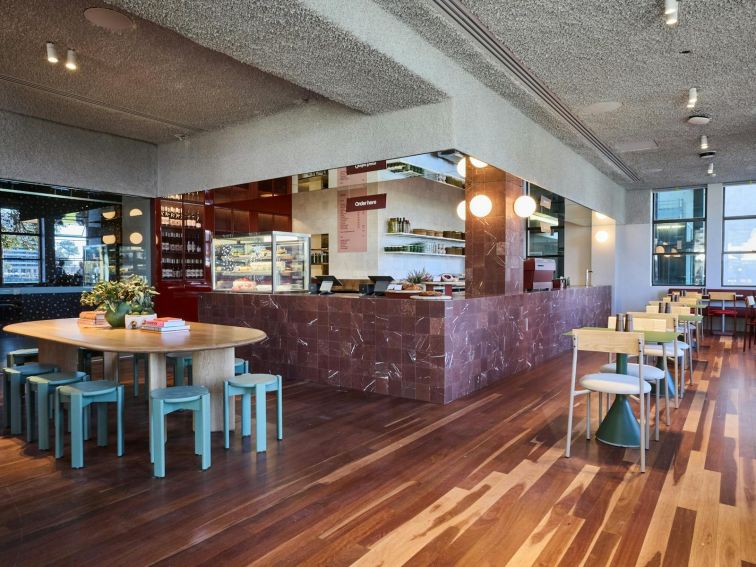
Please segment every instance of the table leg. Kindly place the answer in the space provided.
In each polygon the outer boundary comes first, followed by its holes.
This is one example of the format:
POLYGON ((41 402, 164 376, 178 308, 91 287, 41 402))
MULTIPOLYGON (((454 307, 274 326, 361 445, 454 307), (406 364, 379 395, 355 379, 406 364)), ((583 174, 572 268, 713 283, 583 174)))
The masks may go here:
MULTIPOLYGON (((193 384, 199 386, 205 386, 210 391, 211 399, 211 431, 223 431, 223 409, 224 381, 234 376, 234 347, 228 348, 200 351, 193 352, 193 384)), ((235 420, 235 409, 233 404, 229 404, 229 428, 233 431, 235 420)))
MULTIPOLYGON (((640 447, 640 425, 635 416, 629 401, 625 395, 617 395, 596 433, 596 439, 607 444, 625 447, 640 447)), ((627 355, 618 353, 616 362, 617 374, 627 374, 627 355)))
POLYGON ((119 384, 119 353, 115 352, 103 352, 103 379, 108 380, 112 380, 119 384))
POLYGON ((68 371, 70 372, 78 370, 79 358, 78 351, 78 347, 61 343, 44 340, 38 340, 39 355, 38 359, 40 363, 53 364, 57 366, 62 371, 68 371))

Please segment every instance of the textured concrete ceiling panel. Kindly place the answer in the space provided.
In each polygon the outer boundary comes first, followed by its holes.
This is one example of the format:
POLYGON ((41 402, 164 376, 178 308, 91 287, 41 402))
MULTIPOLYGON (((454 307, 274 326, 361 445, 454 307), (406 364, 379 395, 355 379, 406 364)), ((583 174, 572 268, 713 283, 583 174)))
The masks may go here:
POLYGON ((180 0, 111 0, 112 4, 178 32, 199 44, 292 82, 337 102, 369 114, 401 109, 441 101, 446 95, 409 69, 371 47, 296 0, 283 0, 272 2, 265 0, 199 0, 191 2, 180 0))
MULTIPOLYGON (((717 182, 754 177, 756 128, 756 42, 752 39, 756 21, 756 2, 749 0, 684 0, 679 3, 679 23, 673 27, 665 25, 662 16, 663 0, 507 0, 460 0, 463 5, 563 101, 607 145, 653 138, 660 147, 655 151, 618 154, 643 179, 638 183, 620 182, 629 187, 659 187, 711 181, 697 155, 699 135, 708 134, 713 148, 720 152, 716 158, 717 182), (712 123, 704 128, 687 125, 688 110, 685 105, 689 87, 699 88, 697 111, 711 115, 712 123), (589 106, 597 102, 620 101, 620 108, 605 114, 591 114, 589 106)), ((505 96, 561 138, 573 137, 572 145, 580 144, 569 129, 523 98, 501 68, 483 61, 485 57, 470 36, 458 29, 454 34, 447 31, 455 25, 443 16, 433 18, 434 0, 419 0, 409 9, 401 0, 375 0, 405 20, 446 53, 452 55, 482 81, 505 96), (467 45, 460 45, 459 38, 466 38, 467 45)))
POLYGON ((133 16, 134 27, 119 34, 91 25, 83 16, 85 8, 105 5, 92 0, 0 0, 0 36, 13 39, 4 43, 0 55, 0 108, 73 125, 157 143, 172 140, 174 134, 208 130, 289 108, 314 96, 309 91, 221 54, 200 46, 174 32, 133 16), (69 73, 62 65, 68 46, 77 50, 80 69, 69 73), (45 44, 48 40, 56 44, 61 63, 53 66, 45 61, 45 44))

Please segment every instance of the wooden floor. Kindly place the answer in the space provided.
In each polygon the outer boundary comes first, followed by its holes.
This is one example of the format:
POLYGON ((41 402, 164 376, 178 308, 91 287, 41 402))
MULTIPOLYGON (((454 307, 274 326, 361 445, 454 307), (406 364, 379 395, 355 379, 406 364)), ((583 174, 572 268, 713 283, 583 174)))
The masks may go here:
MULTIPOLYGON (((16 437, 0 437, 0 565, 244 565, 567 565, 714 565, 743 566, 756 564, 756 350, 744 355, 728 338, 709 338, 696 366, 695 385, 648 454, 649 472, 639 473, 638 451, 610 447, 584 438, 584 404, 576 410, 578 425, 571 459, 564 459, 569 359, 567 355, 497 386, 444 407, 299 383, 285 386, 285 441, 273 442, 273 427, 269 425, 269 451, 258 456, 249 440, 232 439, 232 449, 224 452, 220 434, 213 435, 213 466, 203 473, 192 450, 190 414, 170 415, 166 479, 152 479, 147 450, 146 406, 143 399, 128 399, 126 455, 118 460, 113 446, 85 449, 86 469, 70 470, 68 456, 59 462, 16 437)), ((592 371, 605 357, 584 357, 582 371, 592 371)), ((123 361, 122 375, 130 376, 131 362, 123 361)))

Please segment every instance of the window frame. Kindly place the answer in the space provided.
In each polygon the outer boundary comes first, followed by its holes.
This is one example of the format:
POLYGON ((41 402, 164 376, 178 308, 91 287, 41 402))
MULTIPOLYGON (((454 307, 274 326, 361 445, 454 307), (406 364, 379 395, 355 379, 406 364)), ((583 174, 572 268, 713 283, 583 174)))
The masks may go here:
POLYGON ((706 287, 707 264, 708 218, 708 186, 690 186, 665 189, 653 190, 651 196, 651 237, 650 278, 652 287, 699 288, 706 287), (676 284, 672 282, 657 282, 654 278, 654 263, 656 257, 674 256, 670 253, 656 253, 656 229, 657 225, 681 223, 693 223, 702 221, 703 225, 704 236, 702 252, 677 252, 676 256, 695 256, 703 254, 703 280, 700 284, 694 283, 676 284), (656 196, 661 193, 667 193, 687 190, 702 190, 704 197, 703 216, 672 219, 666 219, 656 220, 656 196))
MULTIPOLYGON (((728 187, 735 187, 743 185, 752 185, 756 186, 755 182, 742 182, 738 183, 724 184, 722 192, 722 243, 720 263, 720 283, 724 288, 731 285, 725 283, 725 256, 748 254, 756 254, 756 250, 749 251, 729 252, 725 250, 726 242, 726 225, 727 221, 744 220, 752 220, 756 221, 756 214, 747 215, 729 216, 726 215, 726 207, 727 191, 728 187)), ((756 284, 748 285, 737 284, 736 288, 756 288, 756 284)))
MULTIPOLYGON (((33 233, 13 231, 5 231, 0 224, 0 288, 6 287, 39 286, 43 284, 45 279, 44 268, 44 230, 42 218, 37 217, 37 232, 33 233), (37 247, 38 253, 37 257, 38 273, 38 279, 34 282, 5 282, 4 267, 5 260, 2 239, 4 235, 13 236, 28 236, 37 238, 37 247)), ((5 209, 19 210, 15 207, 1 207, 5 209)), ((10 259, 22 260, 25 258, 7 258, 10 259)))

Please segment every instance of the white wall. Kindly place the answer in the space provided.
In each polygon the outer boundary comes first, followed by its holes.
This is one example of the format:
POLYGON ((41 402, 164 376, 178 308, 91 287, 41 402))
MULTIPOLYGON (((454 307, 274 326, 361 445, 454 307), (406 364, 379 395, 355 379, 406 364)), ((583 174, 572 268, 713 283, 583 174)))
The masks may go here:
POLYGON ((571 285, 576 286, 580 286, 585 285, 585 280, 586 270, 591 267, 591 252, 592 248, 591 239, 591 227, 578 225, 573 223, 565 222, 564 227, 565 238, 564 245, 564 266, 565 276, 570 278, 571 285))
POLYGON ((57 185, 92 190, 152 197, 157 196, 157 149, 155 145, 106 134, 98 133, 12 113, 0 111, 0 178, 36 183, 57 185))
POLYGON ((616 226, 612 219, 599 219, 594 211, 592 215, 591 240, 591 254, 592 286, 605 285, 612 286, 612 311, 616 312, 618 308, 618 285, 624 285, 619 278, 617 267, 618 263, 618 242, 616 226), (607 241, 599 242, 596 236, 599 231, 607 232, 607 241))
POLYGON ((413 228, 425 228, 437 230, 464 230, 464 222, 456 216, 456 206, 464 197, 464 190, 418 177, 402 180, 368 183, 368 194, 387 193, 387 209, 368 211, 367 253, 339 253, 337 235, 337 202, 339 189, 299 193, 292 195, 292 226, 294 231, 312 234, 329 233, 329 272, 338 277, 363 279, 370 275, 389 275, 402 279, 410 270, 423 268, 435 275, 443 272, 464 273, 464 257, 388 254, 383 251, 385 246, 406 244, 419 241, 413 237, 403 237, 387 236, 387 220, 392 217, 404 217, 411 221, 413 228))

